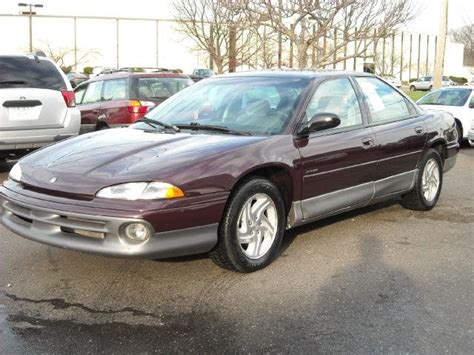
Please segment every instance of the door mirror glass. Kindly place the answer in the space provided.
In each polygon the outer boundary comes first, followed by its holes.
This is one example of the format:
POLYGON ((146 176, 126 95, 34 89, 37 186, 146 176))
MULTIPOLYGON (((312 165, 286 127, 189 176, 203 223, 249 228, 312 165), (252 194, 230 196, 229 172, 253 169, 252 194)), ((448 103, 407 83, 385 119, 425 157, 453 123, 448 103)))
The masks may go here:
POLYGON ((309 133, 328 129, 335 128, 341 124, 341 119, 335 114, 322 112, 324 113, 318 113, 313 116, 307 123, 300 132, 300 134, 309 134, 309 133))

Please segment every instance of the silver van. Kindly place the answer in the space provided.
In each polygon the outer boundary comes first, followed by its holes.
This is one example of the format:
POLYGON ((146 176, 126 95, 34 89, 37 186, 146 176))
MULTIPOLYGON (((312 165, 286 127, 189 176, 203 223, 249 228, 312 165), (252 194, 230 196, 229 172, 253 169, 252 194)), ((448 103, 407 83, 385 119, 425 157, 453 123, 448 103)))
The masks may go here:
POLYGON ((34 149, 69 137, 78 135, 80 127, 81 113, 75 106, 75 99, 74 92, 66 76, 56 64, 46 57, 35 55, 0 55, 0 161, 20 156, 34 149))

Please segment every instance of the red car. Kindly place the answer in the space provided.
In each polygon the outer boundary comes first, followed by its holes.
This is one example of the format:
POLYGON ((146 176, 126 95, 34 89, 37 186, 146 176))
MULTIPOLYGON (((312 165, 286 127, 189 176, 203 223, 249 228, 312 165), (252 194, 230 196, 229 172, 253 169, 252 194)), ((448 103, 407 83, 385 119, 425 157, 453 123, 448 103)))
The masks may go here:
POLYGON ((186 75, 171 73, 116 73, 97 77, 77 86, 75 90, 76 98, 76 103, 81 112, 81 133, 121 126, 125 126, 133 123, 141 118, 153 108, 177 92, 193 84, 192 80, 186 75))

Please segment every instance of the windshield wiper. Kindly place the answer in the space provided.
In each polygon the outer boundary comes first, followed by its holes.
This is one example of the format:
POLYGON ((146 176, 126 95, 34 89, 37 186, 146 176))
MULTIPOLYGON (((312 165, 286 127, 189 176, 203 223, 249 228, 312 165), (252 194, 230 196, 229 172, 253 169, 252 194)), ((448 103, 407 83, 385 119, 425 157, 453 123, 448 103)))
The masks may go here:
POLYGON ((171 130, 175 132, 179 132, 180 130, 177 126, 165 123, 158 120, 147 118, 149 117, 144 117, 141 119, 136 121, 136 123, 142 122, 145 123, 154 128, 157 128, 157 125, 171 130))
POLYGON ((238 135, 248 136, 252 136, 252 133, 249 132, 230 129, 226 127, 222 126, 218 126, 201 124, 196 122, 193 122, 189 124, 178 124, 175 126, 181 129, 202 130, 206 130, 226 133, 238 135))
POLYGON ((27 82, 22 80, 3 80, 5 81, 0 81, 0 84, 7 85, 23 85, 27 84, 27 82))

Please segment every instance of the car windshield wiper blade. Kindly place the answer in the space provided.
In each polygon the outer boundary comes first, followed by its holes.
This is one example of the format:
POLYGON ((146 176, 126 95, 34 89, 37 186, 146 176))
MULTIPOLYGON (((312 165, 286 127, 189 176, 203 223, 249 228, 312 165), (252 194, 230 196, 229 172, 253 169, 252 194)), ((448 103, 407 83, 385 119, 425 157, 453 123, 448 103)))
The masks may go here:
POLYGON ((226 127, 222 126, 218 126, 201 124, 196 122, 193 122, 189 124, 177 124, 176 126, 181 129, 204 130, 206 130, 226 133, 233 134, 237 135, 252 136, 252 133, 249 132, 230 129, 226 127))
POLYGON ((158 120, 147 118, 149 117, 144 117, 141 119, 136 121, 136 123, 143 122, 149 125, 154 128, 157 128, 157 125, 171 130, 175 132, 179 132, 180 130, 177 126, 165 123, 158 120))
POLYGON ((27 84, 27 82, 22 80, 3 80, 5 81, 0 81, 0 84, 7 85, 23 85, 27 84))

